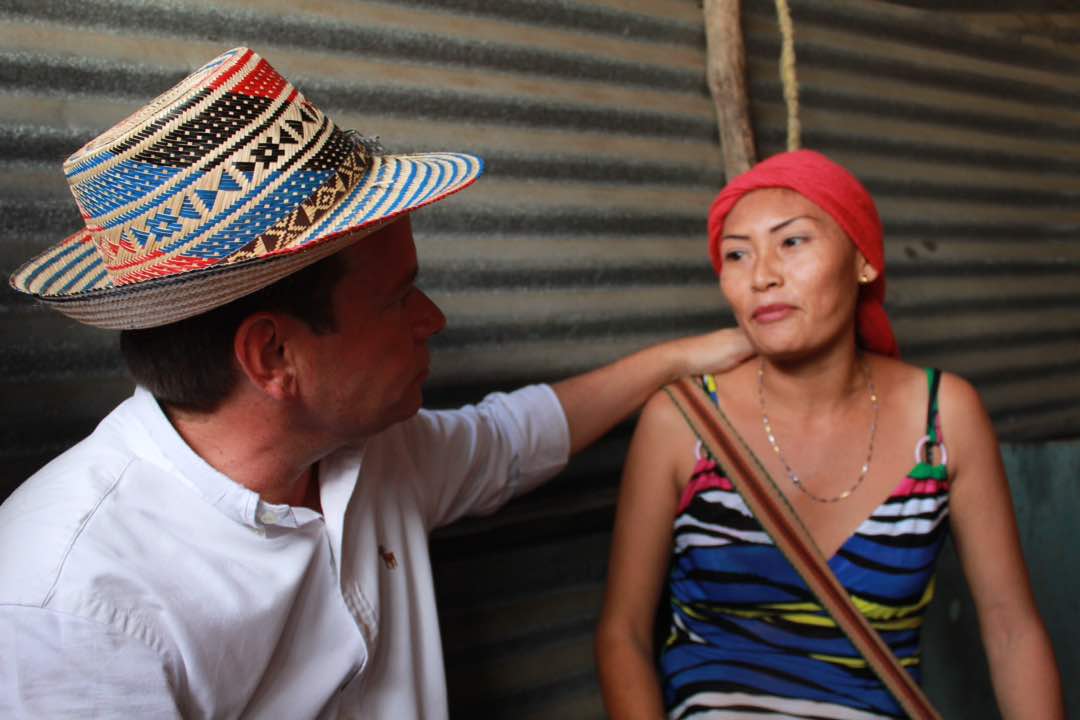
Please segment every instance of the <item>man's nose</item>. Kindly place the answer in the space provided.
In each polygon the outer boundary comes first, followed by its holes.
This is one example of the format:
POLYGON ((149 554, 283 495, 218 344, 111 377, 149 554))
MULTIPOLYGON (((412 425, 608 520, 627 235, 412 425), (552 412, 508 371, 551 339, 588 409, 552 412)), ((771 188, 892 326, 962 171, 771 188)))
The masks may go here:
POLYGON ((444 330, 446 323, 446 317, 436 303, 423 291, 417 290, 420 296, 420 306, 418 310, 419 318, 415 326, 418 339, 425 339, 444 330))

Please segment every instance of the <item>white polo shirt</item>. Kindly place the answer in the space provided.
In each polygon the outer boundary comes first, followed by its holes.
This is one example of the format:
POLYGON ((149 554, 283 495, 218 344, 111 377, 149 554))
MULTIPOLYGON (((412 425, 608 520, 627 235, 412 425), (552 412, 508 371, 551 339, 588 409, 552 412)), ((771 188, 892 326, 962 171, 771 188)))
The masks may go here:
POLYGON ((103 420, 94 433, 31 477, 0 508, 0 717, 111 717, 446 718, 445 677, 428 547, 428 532, 466 514, 489 512, 558 472, 567 460, 570 439, 565 417, 551 387, 533 386, 455 411, 424 412, 365 441, 361 450, 338 451, 319 466, 322 515, 306 508, 267 504, 208 465, 184 443, 150 394, 141 388, 103 420))

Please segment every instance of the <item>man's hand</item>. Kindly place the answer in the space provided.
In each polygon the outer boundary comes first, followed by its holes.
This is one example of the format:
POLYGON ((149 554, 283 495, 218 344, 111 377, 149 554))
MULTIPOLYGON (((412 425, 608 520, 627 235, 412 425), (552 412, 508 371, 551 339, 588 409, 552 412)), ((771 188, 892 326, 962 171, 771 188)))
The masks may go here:
POLYGON ((679 354, 684 358, 685 368, 678 376, 711 373, 722 373, 740 364, 753 356, 754 352, 749 340, 739 327, 722 329, 701 335, 682 338, 671 343, 679 354))
POLYGON ((643 404, 659 388, 685 375, 729 370, 754 354, 745 335, 735 327, 700 335, 661 343, 637 352, 613 363, 555 384, 553 388, 561 403, 570 429, 571 453, 586 447, 643 404))

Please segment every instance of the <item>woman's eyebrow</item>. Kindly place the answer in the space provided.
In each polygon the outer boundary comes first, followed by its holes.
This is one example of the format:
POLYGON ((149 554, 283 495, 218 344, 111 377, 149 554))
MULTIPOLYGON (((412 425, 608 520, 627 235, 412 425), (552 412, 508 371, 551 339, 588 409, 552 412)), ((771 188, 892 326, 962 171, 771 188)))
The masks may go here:
POLYGON ((801 216, 796 216, 781 222, 774 226, 770 228, 769 232, 774 233, 780 230, 799 219, 805 218, 813 220, 812 216, 806 215, 799 215, 801 216))
MULTIPOLYGON (((774 233, 780 230, 799 219, 805 219, 814 220, 813 216, 805 215, 800 215, 785 220, 775 225, 769 229, 769 233, 774 233)), ((735 234, 727 234, 722 236, 722 240, 748 240, 751 238, 747 235, 735 234)))

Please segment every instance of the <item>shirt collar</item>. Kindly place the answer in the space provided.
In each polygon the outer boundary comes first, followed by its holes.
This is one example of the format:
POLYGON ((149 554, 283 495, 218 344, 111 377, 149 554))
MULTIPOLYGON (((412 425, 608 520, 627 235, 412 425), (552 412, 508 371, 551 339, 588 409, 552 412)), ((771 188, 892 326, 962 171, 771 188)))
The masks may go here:
POLYGON ((263 502, 257 493, 237 483, 214 468, 190 448, 176 430, 157 401, 147 389, 137 386, 133 399, 136 414, 147 429, 150 439, 176 468, 181 478, 211 505, 228 517, 241 524, 258 529, 271 525, 294 527, 313 518, 298 518, 294 509, 287 505, 275 505, 263 502))

